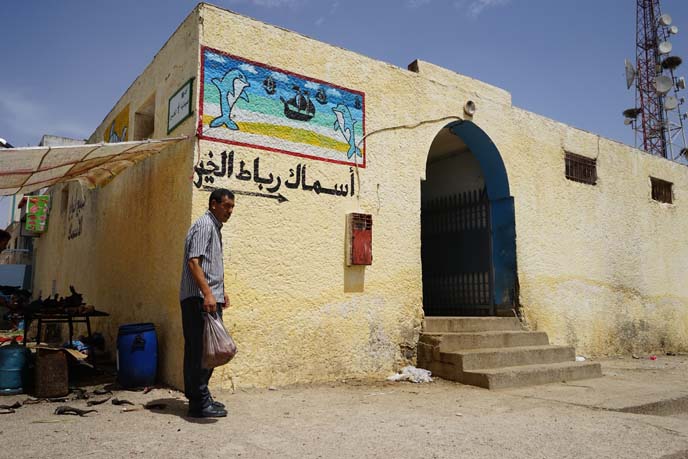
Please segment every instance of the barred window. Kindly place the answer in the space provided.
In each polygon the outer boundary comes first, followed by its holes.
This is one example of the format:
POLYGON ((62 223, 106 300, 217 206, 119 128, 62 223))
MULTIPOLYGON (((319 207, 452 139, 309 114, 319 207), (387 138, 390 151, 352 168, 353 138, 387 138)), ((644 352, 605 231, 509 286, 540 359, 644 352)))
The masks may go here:
POLYGON ((672 203, 672 183, 659 179, 652 177, 650 177, 652 189, 652 199, 659 202, 668 203, 672 203))
POLYGON ((587 157, 567 152, 565 154, 565 175, 567 179, 578 182, 595 185, 597 180, 596 159, 592 159, 587 157))

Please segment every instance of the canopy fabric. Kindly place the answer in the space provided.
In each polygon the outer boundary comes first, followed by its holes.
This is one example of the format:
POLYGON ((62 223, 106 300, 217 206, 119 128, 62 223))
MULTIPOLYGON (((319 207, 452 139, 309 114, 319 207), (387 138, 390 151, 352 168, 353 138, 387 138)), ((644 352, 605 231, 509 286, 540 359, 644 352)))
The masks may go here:
POLYGON ((35 147, 0 149, 0 195, 25 194, 42 188, 69 181, 78 181, 90 188, 106 185, 117 175, 129 167, 169 146, 187 138, 187 136, 157 140, 150 140, 113 143, 87 144, 69 146, 35 147))

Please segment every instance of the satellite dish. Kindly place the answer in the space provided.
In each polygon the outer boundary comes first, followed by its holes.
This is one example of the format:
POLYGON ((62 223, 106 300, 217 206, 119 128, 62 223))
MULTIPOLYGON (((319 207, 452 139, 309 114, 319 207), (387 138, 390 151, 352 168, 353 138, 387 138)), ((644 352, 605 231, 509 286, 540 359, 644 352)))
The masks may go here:
POLYGON ((659 19, 659 23, 663 26, 670 26, 672 22, 672 19, 670 15, 668 14, 662 14, 659 19))
POLYGON ((634 120, 630 118, 626 118, 624 121, 625 126, 626 125, 630 125, 632 124, 634 120))
POLYGON ((665 41, 660 43, 658 47, 659 49, 660 54, 669 54, 672 50, 673 47, 671 43, 667 41, 665 41))
POLYGON ((685 77, 679 77, 676 84, 677 89, 682 90, 686 88, 686 81, 685 77))
POLYGON ((623 114, 623 116, 627 118, 634 119, 642 112, 639 108, 629 108, 631 109, 624 110, 622 114, 623 114))
POLYGON ((678 27, 674 25, 669 28, 669 33, 674 35, 679 33, 679 29, 678 27))
POLYGON ((676 97, 672 96, 667 96, 664 101, 664 108, 667 110, 674 110, 678 107, 679 103, 676 97))
POLYGON ((636 71, 634 67, 628 59, 625 59, 625 73, 626 77, 627 89, 630 89, 633 84, 634 81, 636 76, 636 71))
POLYGON ((680 66, 682 62, 681 58, 677 56, 669 56, 662 61, 661 66, 662 68, 667 69, 673 70, 680 66))
POLYGON ((655 86, 657 94, 663 95, 669 92, 673 86, 673 82, 671 78, 667 76, 662 75, 655 78, 655 86))

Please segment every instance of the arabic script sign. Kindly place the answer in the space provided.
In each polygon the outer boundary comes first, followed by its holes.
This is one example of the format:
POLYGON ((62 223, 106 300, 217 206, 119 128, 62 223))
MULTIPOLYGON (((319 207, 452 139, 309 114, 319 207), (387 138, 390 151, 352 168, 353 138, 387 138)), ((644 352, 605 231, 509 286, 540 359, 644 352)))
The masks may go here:
POLYGON ((183 121, 192 115, 191 104, 191 97, 193 86, 193 78, 188 81, 178 90, 170 98, 168 102, 168 134, 178 126, 183 121))
POLYGON ((234 151, 223 151, 217 155, 211 151, 194 168, 195 173, 194 186, 199 189, 211 190, 216 187, 216 182, 224 183, 237 194, 247 194, 255 196, 275 199, 279 202, 289 201, 286 197, 282 195, 282 191, 289 190, 296 190, 304 192, 311 192, 318 196, 327 195, 346 198, 355 195, 355 184, 353 167, 349 167, 349 175, 339 183, 325 183, 309 175, 306 164, 298 163, 286 173, 281 174, 269 171, 263 166, 261 171, 260 157, 255 157, 252 161, 236 160, 234 151), (237 190, 232 181, 238 185, 243 182, 254 184, 257 191, 253 192, 237 190))
POLYGON ((364 93, 303 76, 204 47, 202 51, 202 69, 199 126, 199 137, 208 140, 252 147, 335 163, 365 167, 365 97, 364 93))

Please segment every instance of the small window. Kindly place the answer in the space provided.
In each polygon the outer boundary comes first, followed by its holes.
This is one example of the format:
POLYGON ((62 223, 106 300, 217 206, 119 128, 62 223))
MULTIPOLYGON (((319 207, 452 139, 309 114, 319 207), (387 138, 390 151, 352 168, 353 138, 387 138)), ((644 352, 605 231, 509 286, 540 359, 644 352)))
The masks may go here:
POLYGON ((155 94, 152 94, 147 100, 135 113, 134 120, 134 140, 143 140, 152 138, 154 132, 155 122, 155 112, 156 108, 155 101, 155 94))
POLYGON ((566 151, 565 162, 565 175, 567 179, 578 182, 594 185, 596 184, 597 177, 596 166, 596 159, 593 159, 567 152, 566 151))
POLYGON ((668 203, 672 203, 672 183, 659 179, 652 177, 650 177, 652 189, 652 199, 659 202, 668 203))

